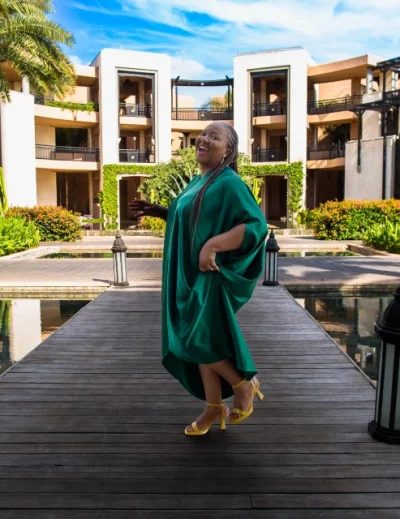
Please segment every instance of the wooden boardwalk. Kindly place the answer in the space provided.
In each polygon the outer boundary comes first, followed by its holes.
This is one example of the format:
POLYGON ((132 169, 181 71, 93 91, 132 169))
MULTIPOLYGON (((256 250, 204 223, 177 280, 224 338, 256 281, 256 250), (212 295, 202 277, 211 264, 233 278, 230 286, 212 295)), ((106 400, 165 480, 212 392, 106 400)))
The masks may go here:
POLYGON ((252 300, 239 315, 243 331, 248 340, 257 364, 265 398, 248 421, 222 432, 215 426, 206 437, 186 438, 182 431, 201 411, 202 403, 187 395, 177 382, 164 372, 160 364, 160 294, 157 289, 145 288, 106 292, 81 311, 38 348, 0 379, 0 519, 187 519, 213 518, 226 519, 385 519, 400 518, 400 447, 373 442, 367 432, 367 424, 373 414, 375 390, 323 331, 282 287, 265 288, 258 286, 252 300))

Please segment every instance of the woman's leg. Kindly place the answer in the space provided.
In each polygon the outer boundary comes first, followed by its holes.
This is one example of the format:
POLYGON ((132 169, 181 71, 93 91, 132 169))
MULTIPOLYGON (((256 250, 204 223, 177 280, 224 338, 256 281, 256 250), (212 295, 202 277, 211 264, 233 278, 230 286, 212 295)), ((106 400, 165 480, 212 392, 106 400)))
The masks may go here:
MULTIPOLYGON (((243 380, 243 376, 238 372, 233 363, 229 359, 212 364, 208 366, 228 382, 231 386, 235 386, 243 380)), ((253 389, 251 383, 249 382, 234 389, 234 407, 236 407, 245 410, 249 409, 253 395, 253 389)), ((230 414, 234 419, 238 417, 235 413, 230 414)))
MULTIPOLYGON (((210 404, 222 404, 221 379, 218 373, 207 365, 199 365, 200 372, 206 397, 206 401, 210 404)), ((199 429, 205 429, 212 422, 216 421, 221 415, 222 408, 220 407, 207 406, 201 416, 196 419, 196 422, 199 429)), ((187 429, 191 431, 193 427, 189 426, 187 429)))

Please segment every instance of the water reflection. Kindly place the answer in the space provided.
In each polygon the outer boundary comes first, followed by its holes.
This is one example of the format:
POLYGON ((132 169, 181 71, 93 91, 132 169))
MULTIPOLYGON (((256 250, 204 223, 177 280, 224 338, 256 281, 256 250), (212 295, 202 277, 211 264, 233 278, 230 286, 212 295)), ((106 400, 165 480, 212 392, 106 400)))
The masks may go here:
POLYGON ((14 299, 12 300, 0 300, 0 373, 4 372, 14 363, 20 360, 68 320, 89 302, 89 300, 14 299))
POLYGON ((300 297, 296 294, 296 300, 310 313, 338 344, 340 348, 348 354, 366 374, 371 380, 376 380, 379 344, 379 340, 374 331, 374 324, 377 319, 384 311, 389 303, 393 298, 392 294, 379 295, 369 295, 355 297, 345 296, 310 296, 300 297))

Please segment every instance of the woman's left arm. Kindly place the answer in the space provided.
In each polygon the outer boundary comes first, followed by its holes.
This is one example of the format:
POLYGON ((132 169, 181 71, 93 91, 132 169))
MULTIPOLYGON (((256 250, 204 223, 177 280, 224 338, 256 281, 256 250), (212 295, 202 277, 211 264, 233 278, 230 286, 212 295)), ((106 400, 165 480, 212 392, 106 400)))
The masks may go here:
POLYGON ((199 269, 203 272, 214 270, 219 271, 219 269, 215 262, 216 254, 222 252, 226 252, 240 249, 243 243, 246 224, 241 224, 234 227, 230 230, 222 234, 215 236, 207 241, 202 248, 199 257, 199 269))

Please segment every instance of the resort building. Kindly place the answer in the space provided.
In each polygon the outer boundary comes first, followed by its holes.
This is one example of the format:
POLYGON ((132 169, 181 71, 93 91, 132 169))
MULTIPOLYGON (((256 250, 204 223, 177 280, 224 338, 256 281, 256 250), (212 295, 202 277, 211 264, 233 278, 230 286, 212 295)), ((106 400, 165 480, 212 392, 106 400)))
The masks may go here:
MULTIPOLYGON (((50 96, 42 97, 35 95, 27 81, 10 68, 6 68, 6 75, 11 87, 11 103, 1 104, 1 163, 4 173, 8 198, 11 205, 60 205, 81 213, 99 217, 101 213, 98 194, 103 188, 103 166, 111 164, 122 166, 118 179, 118 220, 122 227, 131 224, 127 203, 138 195, 137 189, 147 174, 124 175, 123 169, 127 164, 150 165, 170 160, 180 148, 192 147, 197 136, 211 121, 222 120, 235 127, 239 135, 240 151, 248 155, 254 164, 279 165, 302 162, 304 174, 303 207, 313 208, 328 200, 400 198, 399 83, 400 59, 385 60, 369 55, 318 66, 303 47, 279 50, 240 54, 233 58, 233 77, 213 80, 171 78, 171 59, 165 55, 132 51, 108 49, 101 51, 90 66, 76 66, 77 86, 74 94, 63 100, 79 104, 65 106, 50 96), (185 94, 189 87, 222 87, 227 94, 202 107, 196 107, 194 98, 185 94)), ((288 177, 283 173, 266 176, 262 188, 262 208, 268 220, 283 227, 288 216, 288 177)))

